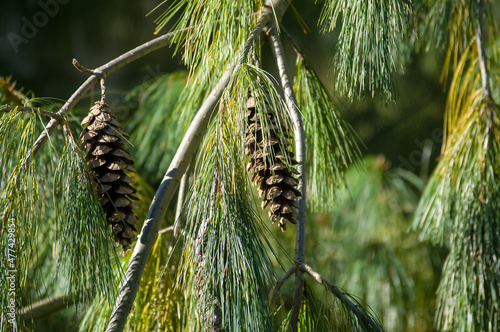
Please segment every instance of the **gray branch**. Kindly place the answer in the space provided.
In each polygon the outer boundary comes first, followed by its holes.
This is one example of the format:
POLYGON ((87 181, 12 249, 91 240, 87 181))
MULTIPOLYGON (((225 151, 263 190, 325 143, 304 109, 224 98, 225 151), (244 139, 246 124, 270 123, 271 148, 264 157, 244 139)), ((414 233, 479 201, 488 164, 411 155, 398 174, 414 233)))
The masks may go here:
POLYGON ((62 123, 62 118, 59 114, 39 108, 40 107, 28 107, 14 106, 10 106, 6 105, 0 109, 0 112, 9 112, 15 110, 19 111, 32 112, 38 112, 43 115, 46 116, 50 117, 55 120, 62 123))
MULTIPOLYGON (((169 44, 170 40, 177 32, 171 32, 154 39, 131 50, 123 54, 111 61, 93 70, 89 70, 92 74, 73 94, 65 103, 57 113, 58 116, 63 116, 72 110, 87 91, 102 78, 140 58, 169 44)), ((27 160, 37 153, 44 145, 49 135, 50 135, 55 131, 58 121, 53 118, 48 124, 45 130, 39 136, 30 152, 28 153, 27 160)))
POLYGON ((368 316, 355 304, 351 301, 335 286, 325 279, 322 275, 315 271, 308 265, 304 263, 300 266, 302 270, 310 275, 321 284, 324 286, 347 307, 356 317, 358 319, 358 323, 364 327, 367 332, 374 329, 371 327, 379 326, 378 322, 376 322, 368 316))
POLYGON ((146 262, 158 235, 158 230, 167 208, 179 184, 180 180, 192 158, 205 132, 216 105, 225 88, 229 82, 236 66, 241 65, 248 54, 253 42, 273 15, 282 15, 289 4, 286 0, 268 0, 262 14, 248 38, 240 57, 229 66, 214 89, 203 103, 186 133, 155 195, 128 266, 121 283, 121 288, 106 331, 123 331, 128 316, 132 308, 139 286, 146 262))
POLYGON ((174 226, 172 225, 170 226, 169 226, 158 231, 160 232, 157 233, 161 234, 164 234, 169 232, 174 231, 174 226))
POLYGON ((227 70, 222 77, 215 88, 201 106, 185 135, 154 197, 128 266, 121 283, 121 288, 106 331, 122 331, 124 327, 137 293, 146 262, 158 235, 158 230, 167 208, 192 157, 204 134, 217 102, 221 95, 231 76, 232 70, 227 70))
POLYGON ((179 187, 176 209, 175 221, 173 227, 173 233, 170 239, 169 247, 168 252, 170 256, 175 246, 182 228, 184 227, 184 216, 183 209, 184 211, 184 206, 188 192, 189 184, 189 180, 193 163, 194 162, 190 162, 186 170, 181 179, 179 187))
MULTIPOLYGON (((179 188, 177 205, 176 206, 176 217, 175 215, 176 223, 180 221, 182 217, 182 213, 187 195, 189 186, 189 181, 192 165, 192 163, 190 163, 186 171, 182 177, 181 182, 179 188)), ((179 229, 178 229, 181 224, 179 224, 174 227, 174 233, 178 233, 179 229)))
POLYGON ((272 290, 270 298, 272 299, 274 298, 274 294, 278 292, 289 277, 296 272, 299 266, 298 264, 293 264, 289 269, 281 278, 276 284, 272 290))
MULTIPOLYGON (((270 38, 273 52, 275 57, 281 80, 282 87, 283 87, 288 110, 294 126, 294 135, 296 151, 296 158, 298 162, 299 180, 299 188, 301 195, 298 221, 297 224, 295 254, 295 264, 300 264, 304 262, 305 225, 306 203, 306 185, 305 172, 306 168, 305 161, 305 137, 301 113, 298 108, 296 98, 287 71, 280 38, 274 25, 270 30, 270 38)), ((295 282, 293 304, 290 319, 293 332, 297 331, 298 318, 302 301, 304 280, 302 270, 297 269, 295 275, 295 282)))
POLYGON ((22 309, 19 313, 20 320, 36 319, 44 317, 73 305, 75 302, 75 297, 72 295, 60 295, 57 296, 46 298, 34 303, 27 306, 22 309))

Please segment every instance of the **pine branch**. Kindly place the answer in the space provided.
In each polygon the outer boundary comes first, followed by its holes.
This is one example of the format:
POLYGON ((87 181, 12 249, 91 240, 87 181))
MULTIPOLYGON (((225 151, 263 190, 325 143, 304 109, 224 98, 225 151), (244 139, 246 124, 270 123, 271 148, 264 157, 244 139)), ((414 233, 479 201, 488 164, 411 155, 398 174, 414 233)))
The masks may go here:
POLYGON ((158 235, 158 230, 167 208, 182 177, 201 140, 218 101, 229 81, 236 66, 242 64, 249 52, 252 44, 267 23, 275 14, 280 18, 289 4, 284 0, 268 0, 266 7, 249 36, 239 59, 231 64, 229 66, 214 89, 203 103, 186 133, 157 191, 131 258, 130 262, 121 283, 121 288, 106 331, 122 331, 124 327, 137 293, 146 262, 158 235))
POLYGON ((297 43, 291 34, 282 26, 280 26, 280 29, 288 40, 291 45, 293 48, 296 54, 299 59, 304 60, 304 56, 297 43))
MULTIPOLYGON (((181 218, 184 205, 188 191, 189 183, 189 179, 192 166, 191 167, 192 163, 190 163, 190 164, 187 168, 185 173, 183 174, 179 188, 178 199, 176 207, 176 214, 175 218, 177 222, 180 218, 181 218)), ((175 233, 178 233, 178 227, 174 227, 175 231, 175 233)))
MULTIPOLYGON (((83 96, 93 85, 113 72, 150 53, 166 46, 170 43, 170 39, 178 32, 171 32, 154 39, 139 46, 125 53, 105 64, 93 70, 82 70, 86 73, 92 73, 90 77, 79 87, 60 109, 56 115, 63 116, 72 110, 83 96)), ((36 141, 32 149, 28 154, 27 159, 29 159, 41 149, 49 136, 55 131, 58 121, 53 118, 48 124, 45 131, 42 132, 36 141)), ((73 63, 81 72, 83 67, 74 58, 73 63)))
POLYGON ((76 299, 74 295, 60 295, 58 296, 50 297, 46 298, 22 308, 19 314, 20 321, 24 321, 30 319, 36 319, 48 316, 56 312, 64 309, 73 305, 76 299))
POLYGON ((105 79, 103 78, 100 79, 101 93, 101 103, 104 104, 106 103, 106 90, 105 79))
MULTIPOLYGON (((297 223, 295 257, 295 264, 304 263, 304 257, 306 200, 305 157, 305 137, 302 119, 287 71, 280 38, 274 25, 269 29, 272 49, 275 57, 285 95, 287 106, 294 125, 294 136, 296 148, 296 158, 299 163, 297 169, 299 172, 299 183, 298 188, 301 193, 299 215, 297 223)), ((295 280, 294 295, 292 313, 290 318, 293 331, 297 331, 297 327, 301 304, 304 284, 304 278, 301 270, 297 269, 295 273, 295 280)))
POLYGON ((336 297, 354 314, 357 319, 358 323, 367 331, 380 331, 382 330, 379 323, 375 321, 364 312, 354 303, 347 298, 337 287, 333 285, 320 274, 312 269, 309 265, 304 263, 300 266, 302 270, 310 275, 321 284, 327 287, 328 290, 336 297))
POLYGON ((159 231, 158 233, 161 234, 167 233, 173 231, 174 231, 175 227, 173 226, 169 226, 160 230, 159 231))
POLYGON ((484 42, 483 35, 483 14, 484 0, 477 0, 478 4, 477 10, 478 20, 478 24, 476 34, 476 42, 482 79, 483 93, 486 100, 492 98, 492 94, 489 79, 489 73, 487 64, 487 60, 485 52, 484 42))
POLYGON ((7 105, 1 108, 0 107, 0 112, 9 112, 14 110, 15 111, 38 112, 43 115, 46 116, 50 117, 60 123, 63 123, 62 117, 58 114, 53 112, 41 109, 37 107, 30 107, 10 106, 7 105))
POLYGON ((122 331, 124 327, 136 296, 147 259, 149 256, 158 234, 158 230, 167 208, 191 159, 200 143, 209 121, 214 111, 215 106, 224 89, 228 83, 234 66, 230 66, 198 111, 183 139, 156 193, 135 247, 129 264, 122 281, 119 295, 117 299, 106 331, 122 331))
POLYGON ((298 265, 295 264, 291 266, 282 277, 276 284, 272 291, 272 294, 277 293, 289 277, 295 273, 298 268, 298 265))
POLYGON ((171 254, 175 246, 180 233, 183 227, 185 221, 184 214, 184 206, 189 189, 189 180, 193 163, 191 162, 188 166, 186 170, 181 179, 179 187, 177 203, 176 210, 175 221, 173 226, 173 232, 170 242, 169 246, 168 253, 171 254))

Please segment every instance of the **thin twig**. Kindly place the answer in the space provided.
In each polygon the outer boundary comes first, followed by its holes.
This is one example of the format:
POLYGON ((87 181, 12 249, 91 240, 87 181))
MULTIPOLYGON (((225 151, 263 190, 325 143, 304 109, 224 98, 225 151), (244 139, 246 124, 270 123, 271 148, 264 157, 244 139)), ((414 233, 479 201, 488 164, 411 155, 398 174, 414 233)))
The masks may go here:
POLYGON ((288 40, 289 41, 298 57, 302 60, 304 60, 304 57, 298 45, 291 34, 282 26, 280 26, 281 31, 283 32, 285 36, 288 40))
POLYGON ((189 179, 191 174, 192 164, 193 163, 190 163, 187 168, 185 173, 183 174, 179 188, 177 204, 176 209, 176 214, 175 218, 177 222, 181 219, 185 201, 187 196, 189 185, 189 179))
POLYGON ((87 74, 92 75, 94 74, 94 70, 89 69, 80 64, 75 58, 74 60, 73 58, 72 63, 76 69, 83 73, 87 74))
MULTIPOLYGON (((181 31, 175 31, 161 36, 143 44, 125 53, 105 64, 95 69, 91 70, 92 74, 73 94, 60 109, 57 114, 63 116, 72 110, 83 96, 100 78, 105 77, 119 69, 140 58, 150 53, 166 46, 170 43, 170 39, 181 31)), ((46 128, 37 139, 32 149, 28 154, 28 159, 35 155, 45 143, 49 135, 51 135, 55 130, 58 122, 55 120, 51 120, 48 124, 46 128)), ((79 61, 74 60, 73 63, 74 65, 79 61)), ((78 64, 82 68, 87 69, 79 64, 78 64)))
POLYGON ((312 269, 309 265, 304 263, 300 265, 302 270, 310 275, 321 284, 327 287, 333 295, 339 299, 344 305, 348 306, 350 311, 356 316, 358 320, 364 327, 368 331, 372 330, 372 325, 379 325, 370 318, 345 296, 337 287, 332 284, 327 280, 320 274, 312 269))
POLYGON ((297 105, 297 101, 286 68, 286 63, 283 54, 283 50, 279 36, 273 26, 270 32, 271 43, 274 55, 276 60, 287 105, 288 111, 294 125, 294 134, 296 153, 296 158, 299 164, 297 166, 299 173, 299 183, 298 188, 301 193, 299 216, 297 225, 296 252, 295 262, 304 262, 304 237, 305 215, 306 182, 305 175, 305 137, 302 117, 297 105))
POLYGON ((62 118, 59 114, 39 108, 40 107, 30 107, 12 106, 8 106, 6 105, 0 109, 0 112, 9 112, 14 110, 30 112, 38 112, 43 115, 46 116, 50 117, 61 123, 62 123, 62 118))
POLYGON ((278 293, 280 289, 289 277, 298 270, 299 265, 297 264, 293 264, 289 269, 281 278, 276 284, 274 288, 272 289, 271 298, 272 299, 273 298, 275 293, 278 293))
POLYGON ((62 121, 62 124, 65 135, 68 140, 72 141, 73 145, 73 149, 76 149, 77 146, 79 146, 71 131, 71 129, 67 120, 67 119, 64 118, 62 121))
POLYGON ((483 94, 485 99, 491 99, 492 95, 490 83, 489 78, 489 73, 488 69, 483 36, 483 7, 484 5, 483 0, 478 0, 478 7, 477 11, 478 19, 478 25, 476 33, 476 42, 478 54, 481 73, 483 90, 483 94))
MULTIPOLYGON (((301 193, 298 221, 297 222, 295 253, 295 263, 300 264, 304 262, 305 224, 306 195, 305 162, 305 137, 302 119, 287 71, 280 38, 278 34, 275 26, 272 26, 269 32, 272 48, 276 61, 285 95, 288 111, 294 125, 294 135, 296 151, 296 158, 298 162, 299 182, 298 189, 301 193)), ((298 318, 303 296, 304 278, 301 270, 297 270, 295 277, 294 297, 290 319, 293 332, 297 331, 298 325, 298 318)))
POLYGON ((183 175, 180 183, 177 202, 176 211, 175 222, 173 228, 173 234, 170 240, 169 248, 168 252, 171 253, 177 241, 180 231, 184 225, 183 215, 184 205, 187 196, 189 185, 189 180, 193 163, 191 162, 188 166, 185 173, 183 175))
POLYGON ((289 4, 284 0, 272 0, 272 6, 274 10, 265 9, 250 34, 238 60, 231 63, 216 86, 202 104, 186 133, 155 195, 128 266, 121 283, 121 287, 106 331, 122 331, 124 327, 137 293, 146 262, 158 235, 158 229, 182 176, 185 172, 207 128, 209 120, 215 110, 215 106, 230 80, 236 66, 241 65, 246 58, 253 42, 260 33, 265 25, 275 14, 282 15, 289 4))
POLYGON ((158 231, 158 234, 162 234, 173 231, 175 227, 172 225, 173 226, 169 226, 158 231))
POLYGON ((46 298, 34 303, 27 306, 21 309, 19 315, 21 322, 29 319, 37 319, 43 317, 45 317, 58 311, 67 308, 75 303, 75 297, 72 295, 60 295, 57 296, 46 298))

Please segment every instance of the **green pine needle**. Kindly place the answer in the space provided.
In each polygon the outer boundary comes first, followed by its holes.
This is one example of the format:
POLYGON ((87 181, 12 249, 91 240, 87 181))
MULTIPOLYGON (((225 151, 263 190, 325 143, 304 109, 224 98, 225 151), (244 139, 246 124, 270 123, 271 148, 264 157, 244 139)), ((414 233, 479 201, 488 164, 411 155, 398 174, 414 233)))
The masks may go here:
MULTIPOLYGON (((495 128, 499 115, 498 105, 483 99, 479 66, 476 54, 470 52, 470 47, 463 54, 458 64, 450 87, 445 118, 444 152, 424 192, 415 217, 415 226, 421 229, 425 237, 436 243, 449 243, 450 235, 461 219, 457 219, 462 207, 460 200, 463 196, 465 205, 468 191, 473 189, 470 185, 481 183, 485 186, 489 186, 483 173, 490 167, 495 168, 497 145, 500 140, 498 132, 495 128)), ((500 82, 500 76, 495 76, 497 87, 500 82)))
MULTIPOLYGON (((128 321, 125 327, 125 331, 133 332, 152 331, 181 331, 184 318, 179 315, 184 304, 182 295, 175 287, 175 275, 169 271, 165 274, 163 270, 168 257, 168 244, 163 235, 157 238, 152 253, 151 258, 147 261, 142 281, 128 321)), ((106 329, 114 305, 104 298, 97 297, 88 308, 80 324, 79 332, 102 331, 106 329)), ((119 265, 115 265, 113 271, 115 282, 115 287, 119 289, 122 273, 127 266, 131 256, 129 255, 122 258, 119 265)), ((168 267, 173 267, 169 262, 168 267)))
MULTIPOLYGON (((450 331, 469 331, 476 332, 483 331, 492 332, 500 330, 500 274, 500 242, 498 236, 500 232, 500 181, 496 174, 496 183, 486 190, 476 183, 463 183, 468 192, 462 192, 458 204, 463 204, 457 217, 461 220, 452 236, 452 248, 443 269, 443 274, 438 291, 438 302, 437 325, 440 330, 450 331)), ((497 158, 496 168, 499 166, 497 158)))
MULTIPOLYGON (((420 229, 425 237, 436 243, 446 243, 451 249, 443 270, 443 276, 438 293, 438 303, 437 324, 439 329, 458 331, 497 331, 500 325, 500 308, 498 298, 500 286, 499 264, 500 248, 498 237, 500 230, 500 131, 500 96, 496 87, 500 86, 500 76, 492 74, 493 97, 484 97, 477 55, 466 49, 457 65, 451 85, 447 105, 446 128, 446 138, 443 155, 424 193, 416 214, 414 225, 420 229)), ((491 61, 490 73, 498 73, 498 66, 491 61)))
MULTIPOLYGON (((156 34, 167 25, 173 26, 170 31, 178 31, 173 40, 177 45, 177 50, 182 46, 184 60, 190 70, 209 64, 214 68, 225 64, 228 60, 233 58, 238 47, 245 42, 249 31, 251 31, 258 17, 255 13, 264 4, 262 0, 241 1, 223 0, 181 0, 170 3, 168 8, 156 21, 157 25, 156 34), (178 18, 176 22, 172 22, 174 18, 178 18)), ((162 4, 168 3, 165 0, 162 4)))
POLYGON ((55 176, 54 185, 54 206, 57 212, 57 244, 54 249, 58 258, 58 266, 69 281, 69 292, 75 294, 78 300, 88 300, 92 294, 89 289, 107 297, 109 301, 113 301, 115 295, 114 280, 112 272, 113 262, 117 260, 117 256, 111 236, 111 231, 106 219, 95 190, 92 176, 83 156, 83 152, 76 146, 73 140, 69 140, 62 154, 55 176))
MULTIPOLYGON (((419 20, 419 29, 420 39, 428 50, 431 46, 435 47, 446 52, 441 75, 441 81, 445 81, 449 73, 456 68, 461 57, 475 37, 478 23, 478 1, 469 1, 463 0, 459 1, 441 0, 424 0, 419 6, 417 13, 419 20)), ((495 36, 498 31, 494 7, 491 1, 485 0, 483 13, 490 24, 488 24, 488 31, 491 36, 495 36)))
MULTIPOLYGON (((0 270, 4 271, 0 277, 0 288, 1 312, 6 313, 11 312, 8 306, 12 306, 14 311, 19 310, 29 295, 30 281, 28 277, 28 272, 36 254, 36 240, 39 229, 41 206, 37 180, 37 172, 33 158, 25 159, 33 144, 36 133, 37 113, 26 116, 17 111, 2 114, 0 121, 0 148, 2 152, 0 159, 1 170, 0 187, 1 192, 0 201, 0 212, 2 223, 0 229, 0 245, 2 249, 2 254, 0 260, 0 270)), ((7 320, 11 318, 6 316, 2 319, 0 329, 8 328, 13 329, 19 322, 12 324, 7 320)))
POLYGON ((373 96, 376 90, 380 90, 387 99, 392 99, 395 88, 395 73, 401 68, 406 56, 400 47, 409 40, 411 29, 410 25, 412 21, 412 5, 410 0, 391 0, 387 1, 371 0, 360 1, 354 0, 327 0, 325 4, 320 19, 325 31, 332 31, 336 26, 338 18, 342 16, 342 25, 333 64, 337 76, 336 81, 336 89, 342 94, 346 95, 351 99, 362 96, 366 90, 371 91, 373 96))
POLYGON ((315 72, 305 62, 299 55, 297 62, 297 75, 295 81, 295 89, 298 105, 302 112, 304 120, 304 128, 306 136, 308 169, 308 192, 309 208, 312 212, 329 210, 333 205, 340 190, 344 184, 344 172, 348 165, 358 160, 361 154, 356 143, 356 135, 350 126, 343 120, 341 115, 333 103, 328 93, 315 72))
POLYGON ((196 330, 220 326, 228 331, 265 331, 272 330, 268 291, 273 282, 273 269, 264 242, 263 231, 260 219, 250 205, 249 182, 245 171, 244 138, 242 125, 247 112, 239 112, 239 105, 232 107, 231 98, 225 96, 234 96, 229 88, 223 95, 219 117, 213 120, 203 146, 200 159, 197 166, 194 187, 187 204, 187 223, 185 244, 179 272, 179 282, 187 292, 188 324, 196 330))
POLYGON ((186 81, 186 73, 182 71, 171 74, 162 75, 136 88, 128 94, 127 98, 132 99, 138 98, 138 107, 131 120, 126 124, 131 136, 131 141, 135 143, 131 153, 135 156, 135 164, 144 178, 150 179, 151 183, 159 183, 173 156, 186 130, 186 126, 179 124, 191 122, 196 110, 197 103, 191 107, 178 108, 179 104, 185 105, 185 103, 179 102, 179 98, 183 91, 186 81))

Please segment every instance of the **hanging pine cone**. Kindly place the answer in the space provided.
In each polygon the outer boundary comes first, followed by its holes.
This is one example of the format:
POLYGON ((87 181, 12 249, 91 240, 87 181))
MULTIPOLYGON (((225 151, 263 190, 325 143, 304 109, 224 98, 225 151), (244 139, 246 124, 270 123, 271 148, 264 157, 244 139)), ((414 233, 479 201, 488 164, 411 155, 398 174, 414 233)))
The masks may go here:
POLYGON ((94 173, 96 189, 108 221, 112 228, 113 239, 122 246, 124 252, 130 248, 130 244, 136 239, 133 232, 137 232, 137 218, 133 212, 137 205, 130 200, 139 200, 135 195, 136 191, 132 186, 133 180, 125 174, 125 170, 136 172, 132 166, 133 162, 130 158, 130 154, 122 148, 126 145, 131 145, 126 139, 129 135, 121 130, 119 124, 108 105, 98 101, 91 109, 87 117, 83 118, 82 125, 87 127, 81 132, 82 149, 89 149, 85 158, 94 173))
POLYGON ((298 174, 297 168, 285 165, 286 159, 292 165, 298 164, 289 148, 290 144, 288 140, 290 138, 289 129, 281 125, 284 121, 278 121, 277 112, 271 108, 269 104, 265 103, 266 109, 259 114, 255 104, 255 98, 250 95, 247 104, 248 111, 247 115, 246 144, 245 154, 251 158, 246 170, 253 173, 251 180, 254 186, 258 186, 258 194, 262 201, 261 206, 264 210, 269 205, 268 214, 273 223, 277 220, 282 231, 286 231, 286 220, 296 225, 296 219, 298 214, 300 191, 296 189, 298 181, 293 174, 298 174), (268 133, 263 133, 260 115, 267 116, 268 133))

